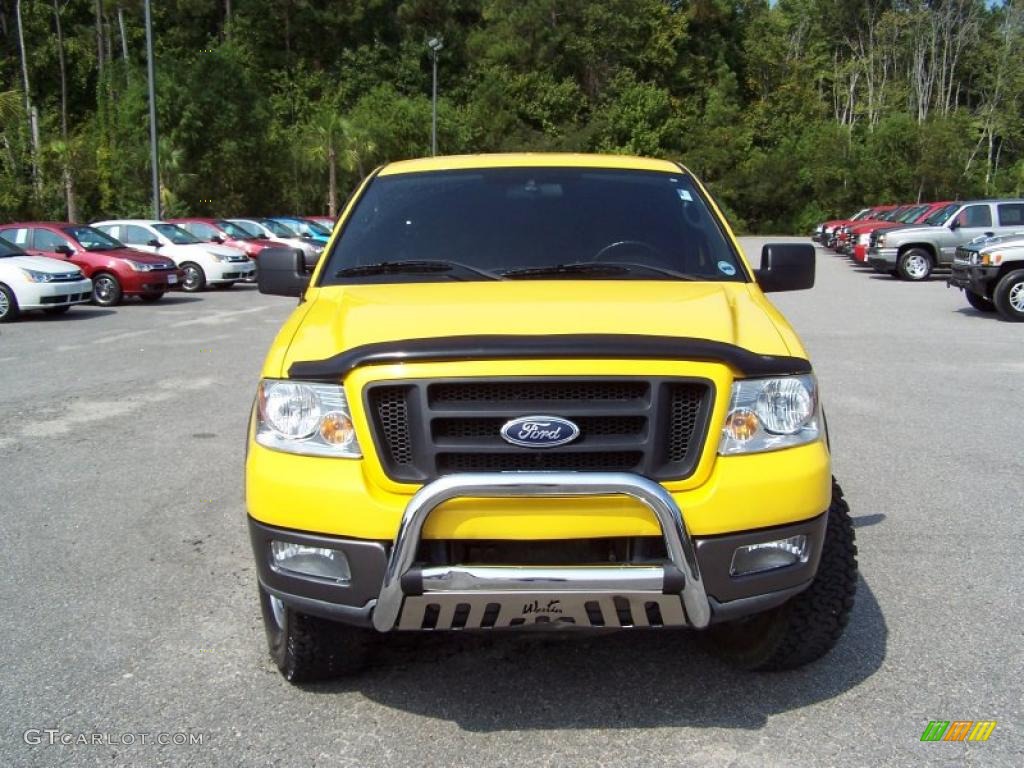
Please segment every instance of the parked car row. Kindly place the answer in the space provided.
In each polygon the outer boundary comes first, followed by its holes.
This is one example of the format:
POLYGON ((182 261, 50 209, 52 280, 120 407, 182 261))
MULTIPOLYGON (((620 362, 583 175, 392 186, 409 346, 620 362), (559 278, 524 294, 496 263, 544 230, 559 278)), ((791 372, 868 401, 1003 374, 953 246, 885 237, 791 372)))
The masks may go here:
POLYGON ((981 311, 998 312, 1006 319, 1024 322, 1024 199, 947 201, 896 206, 879 206, 860 210, 847 219, 827 221, 817 227, 811 237, 824 246, 871 266, 875 271, 913 282, 926 280, 938 269, 952 269, 947 284, 963 290, 970 305, 981 311))
POLYGON ((241 281, 254 281, 260 253, 269 248, 290 248, 301 254, 308 270, 316 265, 331 232, 314 220, 301 217, 223 219, 194 217, 167 220, 125 219, 101 221, 88 225, 46 221, 14 222, 0 225, 0 322, 15 320, 23 311, 42 309, 52 314, 65 313, 72 305, 90 302, 103 306, 115 306, 127 297, 136 297, 145 302, 157 302, 168 290, 200 291, 210 287, 226 289, 241 281))

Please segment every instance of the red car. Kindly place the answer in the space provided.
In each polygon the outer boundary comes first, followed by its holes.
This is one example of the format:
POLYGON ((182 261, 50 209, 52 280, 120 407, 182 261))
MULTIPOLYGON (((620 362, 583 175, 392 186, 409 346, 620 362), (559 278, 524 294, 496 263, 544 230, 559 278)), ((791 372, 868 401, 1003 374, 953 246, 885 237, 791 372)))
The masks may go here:
POLYGON ((93 302, 102 306, 115 306, 126 296, 136 296, 147 302, 157 301, 169 290, 180 285, 180 273, 175 263, 167 258, 131 249, 115 239, 92 227, 62 222, 20 222, 4 225, 0 230, 0 236, 18 245, 29 254, 68 261, 81 269, 83 273, 93 281, 93 302))
MULTIPOLYGON (((851 230, 854 244, 852 258, 860 263, 866 263, 868 250, 870 246, 871 237, 875 233, 903 226, 925 223, 932 217, 951 206, 957 204, 950 201, 926 203, 911 207, 911 211, 898 218, 859 225, 851 230)), ((944 215, 948 217, 950 211, 944 215)))
POLYGON ((271 240, 256 237, 232 222, 223 219, 194 217, 167 219, 167 221, 184 229, 198 239, 204 242, 212 242, 236 248, 245 252, 248 257, 254 260, 258 260, 258 256, 264 249, 276 246, 271 240))
POLYGON ((915 204, 901 204, 883 212, 871 214, 855 222, 851 222, 837 229, 833 249, 838 253, 846 255, 852 254, 854 244, 856 240, 854 230, 861 227, 894 221, 902 221, 903 217, 913 213, 919 206, 915 204))
POLYGON ((834 247, 836 234, 839 228, 852 222, 870 218, 895 207, 891 205, 887 206, 874 206, 860 210, 846 219, 829 220, 817 226, 814 239, 828 247, 834 247))

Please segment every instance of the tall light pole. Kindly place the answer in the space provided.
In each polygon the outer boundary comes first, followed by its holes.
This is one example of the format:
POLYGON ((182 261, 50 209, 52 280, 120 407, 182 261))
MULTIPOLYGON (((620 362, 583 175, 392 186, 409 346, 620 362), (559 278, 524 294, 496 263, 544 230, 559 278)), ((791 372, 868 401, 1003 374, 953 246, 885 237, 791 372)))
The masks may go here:
POLYGON ((153 216, 156 220, 161 218, 160 190, 159 183, 157 119, 155 88, 155 71, 152 36, 152 29, 150 0, 145 0, 144 7, 147 56, 148 86, 151 153, 151 167, 153 216))
POLYGON ((432 156, 437 156, 437 96, 438 74, 438 55, 443 47, 443 39, 439 36, 430 39, 427 44, 431 52, 433 63, 432 113, 432 119, 431 150, 432 156))

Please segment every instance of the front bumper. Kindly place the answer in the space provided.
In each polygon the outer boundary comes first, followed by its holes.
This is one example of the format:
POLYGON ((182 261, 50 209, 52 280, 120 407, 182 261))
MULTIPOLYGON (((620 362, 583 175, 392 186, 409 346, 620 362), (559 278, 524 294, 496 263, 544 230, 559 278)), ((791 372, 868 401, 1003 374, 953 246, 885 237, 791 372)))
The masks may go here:
POLYGON ((161 293, 179 288, 181 279, 180 270, 156 270, 144 272, 130 272, 119 276, 124 294, 128 295, 161 293))
POLYGON ((898 260, 898 249, 894 248, 881 248, 875 247, 869 249, 867 253, 867 263, 876 268, 882 270, 887 271, 895 268, 898 260))
POLYGON ((253 262, 247 259, 245 262, 228 262, 218 263, 215 268, 211 270, 207 276, 207 283, 227 283, 241 281, 250 281, 254 278, 256 270, 253 262))
POLYGON ((553 624, 583 627, 707 626, 710 622, 756 613, 780 604, 809 585, 817 569, 827 520, 824 514, 796 524, 709 537, 692 537, 684 514, 663 486, 639 475, 624 473, 504 472, 444 476, 421 489, 407 504, 394 543, 317 535, 268 526, 250 518, 249 523, 261 586, 298 610, 349 623, 375 627, 377 631, 514 627, 529 624, 553 624), (427 518, 444 503, 460 498, 498 498, 559 499, 615 495, 628 497, 647 507, 658 522, 668 558, 663 562, 608 566, 422 565, 415 562, 427 518), (343 550, 349 561, 352 577, 348 584, 331 583, 274 569, 270 555, 272 539, 343 550), (731 559, 737 547, 797 535, 806 534, 811 550, 806 562, 740 577, 730 576, 731 559))
POLYGON ((947 285, 971 291, 976 294, 987 298, 991 296, 991 290, 994 286, 998 276, 999 266, 968 265, 954 262, 950 275, 947 279, 947 285))
POLYGON ((18 285, 16 289, 16 295, 19 307, 23 310, 45 309, 71 305, 88 303, 92 296, 92 281, 87 278, 81 280, 69 282, 37 283, 23 283, 18 285))

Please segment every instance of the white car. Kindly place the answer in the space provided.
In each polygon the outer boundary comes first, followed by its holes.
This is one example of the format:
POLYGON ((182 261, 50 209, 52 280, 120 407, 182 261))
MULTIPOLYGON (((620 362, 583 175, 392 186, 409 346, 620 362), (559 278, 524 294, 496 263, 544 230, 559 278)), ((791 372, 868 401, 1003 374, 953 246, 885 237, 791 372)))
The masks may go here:
POLYGON ((75 304, 89 303, 92 293, 92 281, 84 276, 80 269, 54 259, 29 255, 10 242, 0 238, 0 323, 15 321, 23 310, 42 310, 49 314, 62 314, 75 304))
POLYGON ((227 220, 258 236, 295 248, 303 253, 306 268, 311 271, 319 259, 324 247, 311 239, 299 236, 294 230, 279 222, 267 218, 251 219, 236 218, 227 220))
POLYGON ((201 241, 178 226, 157 220, 137 220, 112 220, 95 223, 91 225, 132 248, 167 257, 173 260, 182 271, 182 289, 190 292, 201 291, 208 285, 226 289, 238 282, 249 279, 255 274, 255 266, 241 249, 201 241))

